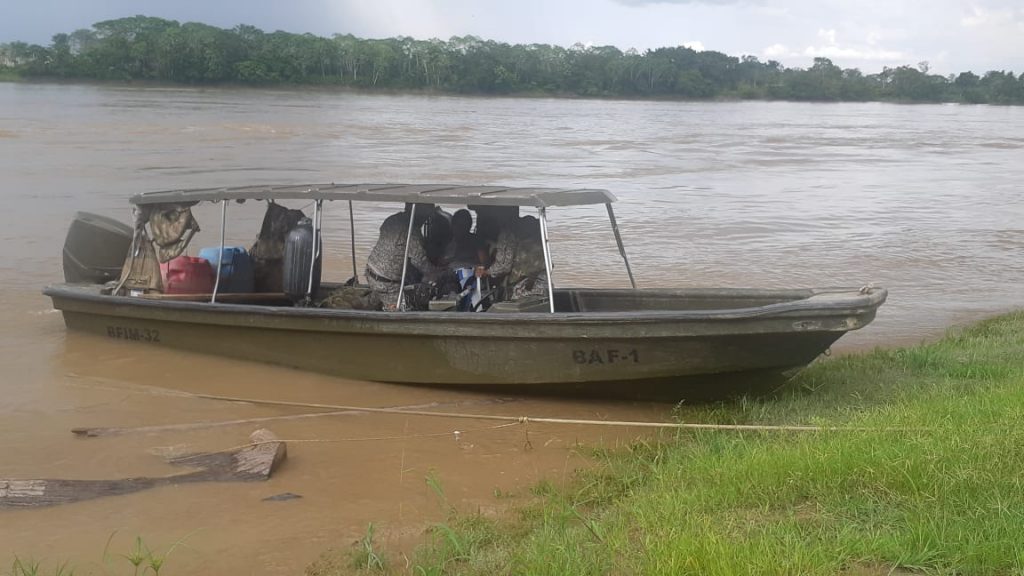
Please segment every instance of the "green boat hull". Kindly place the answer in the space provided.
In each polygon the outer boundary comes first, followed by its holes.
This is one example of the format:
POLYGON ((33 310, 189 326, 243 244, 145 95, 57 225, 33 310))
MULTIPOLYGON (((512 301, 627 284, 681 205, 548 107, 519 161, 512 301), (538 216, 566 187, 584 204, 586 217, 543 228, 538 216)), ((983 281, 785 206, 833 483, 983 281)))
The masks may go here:
POLYGON ((830 347, 845 332, 867 326, 886 297, 885 289, 770 290, 557 290, 556 312, 476 313, 440 312, 383 312, 173 301, 103 295, 97 286, 53 285, 44 291, 64 316, 67 327, 141 345, 149 344, 274 364, 348 378, 408 384, 525 390, 543 393, 573 393, 682 398, 706 398, 773 388, 830 347))

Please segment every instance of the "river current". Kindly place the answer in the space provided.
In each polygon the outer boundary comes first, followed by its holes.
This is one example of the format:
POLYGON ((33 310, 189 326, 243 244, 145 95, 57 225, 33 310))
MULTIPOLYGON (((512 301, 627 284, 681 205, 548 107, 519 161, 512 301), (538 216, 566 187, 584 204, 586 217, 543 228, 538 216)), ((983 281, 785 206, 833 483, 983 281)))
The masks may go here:
MULTIPOLYGON (((138 426, 274 416, 299 411, 220 402, 176 394, 188 392, 335 404, 444 406, 451 410, 594 419, 655 420, 668 418, 671 406, 647 403, 513 398, 506 401, 480 395, 351 381, 67 332, 40 288, 61 279, 61 247, 67 225, 77 209, 129 220, 128 196, 139 191, 261 183, 324 182, 435 182, 608 188, 616 195, 619 226, 641 287, 736 287, 885 286, 891 293, 873 325, 839 340, 837 352, 905 345, 939 337, 946 329, 1024 304, 1024 108, 944 105, 647 102, 363 95, 312 90, 247 90, 138 88, 0 83, 0 168, 3 207, 0 250, 0 478, 114 478, 172 473, 159 455, 169 451, 216 450, 243 443, 252 425, 80 440, 68 432, 74 426, 138 426)), ((109 557, 126 552, 136 534, 158 551, 184 539, 167 564, 171 574, 295 574, 327 547, 348 548, 374 522, 382 548, 410 551, 430 522, 444 519, 448 506, 490 514, 543 478, 560 481, 586 462, 575 446, 628 442, 642 431, 545 426, 496 428, 482 424, 389 415, 361 415, 268 423, 283 438, 321 442, 292 444, 286 466, 266 484, 194 484, 44 509, 0 510, 0 566, 17 555, 96 569, 110 538, 109 557), (303 497, 285 501, 262 501, 286 491, 303 497)), ((555 282, 561 285, 629 286, 603 207, 550 210, 555 282)), ((350 277, 348 207, 328 204, 324 220, 327 279, 350 277)), ((249 204, 231 207, 228 243, 248 246, 258 230, 262 209, 249 204)), ((372 246, 380 221, 393 207, 365 208, 356 215, 356 249, 361 263, 372 246)), ((190 249, 217 244, 219 208, 208 204, 195 210, 203 230, 190 249)), ((379 362, 401 362, 401 349, 379 362)))

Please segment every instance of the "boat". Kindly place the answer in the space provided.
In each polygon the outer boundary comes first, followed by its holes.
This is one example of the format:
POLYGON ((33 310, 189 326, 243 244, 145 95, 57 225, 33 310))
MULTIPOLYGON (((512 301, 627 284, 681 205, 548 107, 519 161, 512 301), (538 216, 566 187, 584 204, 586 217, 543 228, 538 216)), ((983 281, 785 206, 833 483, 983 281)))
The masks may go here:
MULTIPOLYGON (((716 288, 638 288, 612 207, 617 198, 606 190, 588 189, 408 184, 332 184, 262 185, 140 193, 130 198, 137 215, 124 270, 131 269, 148 239, 145 211, 187 207, 204 201, 221 204, 221 250, 227 211, 230 202, 302 200, 313 206, 313 217, 305 222, 313 237, 302 257, 310 259, 298 273, 310 277, 301 295, 278 292, 223 293, 173 294, 127 288, 116 283, 64 282, 43 289, 62 313, 67 328, 134 343, 163 346, 290 367, 353 379, 405 384, 579 395, 705 399, 774 389, 826 351, 844 333, 869 325, 888 294, 882 287, 766 289, 716 288), (427 310, 328 309, 312 305, 318 295, 338 287, 312 277, 319 264, 324 202, 347 202, 352 226, 354 206, 366 203, 418 206, 469 206, 477 209, 537 210, 547 285, 544 295, 492 304, 486 311, 460 312, 438 300, 427 310), (558 207, 604 204, 632 288, 604 289, 554 286, 546 211, 558 207)), ((355 268, 355 246, 352 242, 353 280, 349 283, 362 286, 355 268)), ((410 215, 405 247, 408 253, 414 218, 410 215)), ((402 286, 408 282, 403 266, 402 286)))

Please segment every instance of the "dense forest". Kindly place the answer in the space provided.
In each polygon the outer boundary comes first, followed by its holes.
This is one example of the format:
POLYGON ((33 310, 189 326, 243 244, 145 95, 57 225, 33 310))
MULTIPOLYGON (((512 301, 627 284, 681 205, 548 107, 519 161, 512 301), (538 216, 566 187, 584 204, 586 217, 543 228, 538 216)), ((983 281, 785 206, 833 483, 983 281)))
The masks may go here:
POLYGON ((409 38, 363 39, 341 34, 329 38, 279 31, 267 33, 246 24, 227 30, 198 23, 139 16, 95 23, 92 28, 54 35, 49 47, 18 42, 0 44, 0 77, 120 81, 152 81, 199 85, 222 84, 268 85, 287 84, 333 85, 371 90, 424 91, 467 94, 542 94, 591 97, 690 99, 730 98, 823 101, 890 101, 1024 104, 1024 74, 992 70, 980 76, 968 71, 947 76, 930 74, 927 62, 885 69, 876 75, 838 67, 826 58, 816 58, 810 68, 787 68, 772 59, 764 63, 754 56, 733 57, 716 51, 696 51, 682 46, 639 51, 606 46, 511 45, 470 36, 427 40, 409 38))

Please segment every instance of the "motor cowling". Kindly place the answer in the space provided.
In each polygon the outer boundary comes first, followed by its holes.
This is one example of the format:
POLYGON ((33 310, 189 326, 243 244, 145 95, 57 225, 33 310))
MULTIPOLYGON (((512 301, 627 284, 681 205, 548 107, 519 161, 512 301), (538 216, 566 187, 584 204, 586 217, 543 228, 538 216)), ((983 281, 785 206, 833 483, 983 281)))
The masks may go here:
POLYGON ((118 279, 131 246, 133 231, 131 227, 107 217, 79 211, 70 225, 63 248, 63 269, 65 281, 71 283, 91 283, 100 284, 118 279))

